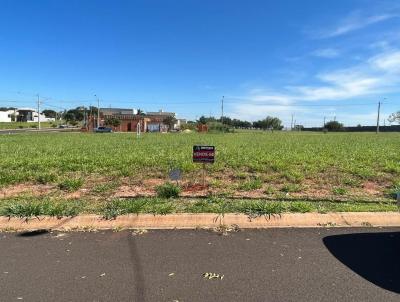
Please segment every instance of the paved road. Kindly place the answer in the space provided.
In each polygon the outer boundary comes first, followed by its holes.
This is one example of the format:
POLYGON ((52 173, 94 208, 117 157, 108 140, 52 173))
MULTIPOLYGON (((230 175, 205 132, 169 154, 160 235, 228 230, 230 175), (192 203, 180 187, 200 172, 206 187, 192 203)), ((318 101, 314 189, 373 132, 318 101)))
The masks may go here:
POLYGON ((150 231, 145 234, 133 236, 130 231, 86 233, 52 233, 28 234, 0 233, 0 301, 207 301, 400 301, 400 229, 291 229, 245 230, 225 236, 209 231, 199 230, 180 230, 150 231), (213 272, 225 275, 223 279, 204 279, 202 273, 213 272))
POLYGON ((3 134, 5 135, 10 134, 30 133, 44 133, 63 132, 80 132, 80 129, 76 128, 63 128, 65 129, 57 128, 45 128, 38 130, 40 129, 28 128, 24 128, 22 129, 0 129, 0 135, 3 134))

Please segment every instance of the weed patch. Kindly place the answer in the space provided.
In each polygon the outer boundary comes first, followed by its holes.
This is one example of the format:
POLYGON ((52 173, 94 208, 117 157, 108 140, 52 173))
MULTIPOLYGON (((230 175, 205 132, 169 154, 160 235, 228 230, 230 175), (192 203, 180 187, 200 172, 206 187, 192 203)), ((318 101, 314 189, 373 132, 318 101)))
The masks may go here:
POLYGON ((62 190, 70 192, 76 191, 82 187, 84 183, 83 179, 79 178, 73 178, 71 179, 65 179, 58 184, 59 188, 62 190))

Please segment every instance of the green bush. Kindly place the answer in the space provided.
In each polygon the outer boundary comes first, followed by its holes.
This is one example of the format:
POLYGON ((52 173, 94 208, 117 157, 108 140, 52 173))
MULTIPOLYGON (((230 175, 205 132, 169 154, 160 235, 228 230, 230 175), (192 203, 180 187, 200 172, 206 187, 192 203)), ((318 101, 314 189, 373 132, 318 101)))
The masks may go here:
POLYGON ((163 185, 161 185, 156 187, 157 196, 161 198, 178 198, 181 191, 180 187, 171 183, 168 182, 163 185))

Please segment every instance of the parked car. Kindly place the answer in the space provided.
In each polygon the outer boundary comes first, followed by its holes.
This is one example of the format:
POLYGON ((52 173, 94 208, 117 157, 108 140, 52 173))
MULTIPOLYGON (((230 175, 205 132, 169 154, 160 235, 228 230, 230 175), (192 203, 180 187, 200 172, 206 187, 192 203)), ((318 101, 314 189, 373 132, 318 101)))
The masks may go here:
POLYGON ((113 132, 112 129, 113 128, 103 127, 99 127, 97 128, 96 129, 95 127, 94 132, 99 133, 109 133, 113 132))

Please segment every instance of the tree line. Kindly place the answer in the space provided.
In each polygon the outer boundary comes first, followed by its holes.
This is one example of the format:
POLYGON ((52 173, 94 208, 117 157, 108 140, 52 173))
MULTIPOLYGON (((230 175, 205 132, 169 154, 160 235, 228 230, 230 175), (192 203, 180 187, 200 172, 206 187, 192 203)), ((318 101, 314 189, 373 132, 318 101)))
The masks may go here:
MULTIPOLYGON (((282 121, 276 117, 268 116, 264 119, 252 122, 237 119, 233 119, 229 117, 218 118, 201 116, 196 122, 197 123, 203 124, 220 123, 227 126, 235 128, 253 128, 268 129, 279 130, 283 129, 282 121)), ((194 121, 190 123, 195 123, 194 121)))

